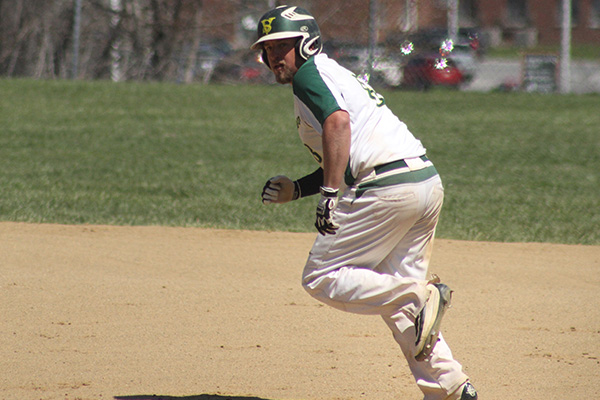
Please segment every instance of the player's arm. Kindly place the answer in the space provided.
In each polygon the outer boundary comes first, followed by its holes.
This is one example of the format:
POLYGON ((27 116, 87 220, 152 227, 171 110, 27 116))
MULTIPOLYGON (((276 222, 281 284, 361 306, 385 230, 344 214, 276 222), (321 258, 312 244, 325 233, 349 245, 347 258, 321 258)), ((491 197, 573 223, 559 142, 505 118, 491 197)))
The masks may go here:
POLYGON ((337 205, 338 199, 338 192, 341 185, 345 170, 348 165, 351 140, 350 120, 348 112, 338 110, 328 116, 323 125, 322 142, 323 140, 323 166, 324 174, 323 185, 320 189, 321 196, 317 206, 315 226, 321 235, 335 234, 339 226, 333 221, 333 212, 337 205))
POLYGON ((284 203, 304 197, 310 196, 319 193, 319 189, 323 184, 323 169, 319 167, 316 171, 297 180, 293 181, 288 177, 281 175, 273 177, 268 180, 263 188, 262 197, 263 204, 278 203, 284 203))
POLYGON ((323 186, 329 188, 337 190, 340 188, 349 159, 351 138, 350 129, 350 119, 349 115, 346 111, 338 110, 328 116, 323 125, 323 132, 322 136, 323 148, 323 167, 324 173, 323 186))

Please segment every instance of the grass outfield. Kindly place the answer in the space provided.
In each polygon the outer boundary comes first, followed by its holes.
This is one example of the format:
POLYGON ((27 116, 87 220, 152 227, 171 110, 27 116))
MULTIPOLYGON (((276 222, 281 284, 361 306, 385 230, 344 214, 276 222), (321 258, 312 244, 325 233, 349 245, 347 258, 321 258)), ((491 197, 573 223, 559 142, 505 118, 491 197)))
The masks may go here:
MULTIPOLYGON (((281 172, 295 178, 313 171, 317 166, 296 135, 291 88, 278 86, 210 86, 148 83, 75 82, 19 80, 0 80, 0 220, 73 224, 111 224, 193 226, 261 230, 313 231, 315 197, 280 206, 261 206, 260 193, 266 179, 281 172)), ((437 237, 476 240, 600 244, 600 96, 592 95, 482 94, 439 90, 427 93, 383 91, 388 104, 425 144, 445 183, 446 198, 437 237)))

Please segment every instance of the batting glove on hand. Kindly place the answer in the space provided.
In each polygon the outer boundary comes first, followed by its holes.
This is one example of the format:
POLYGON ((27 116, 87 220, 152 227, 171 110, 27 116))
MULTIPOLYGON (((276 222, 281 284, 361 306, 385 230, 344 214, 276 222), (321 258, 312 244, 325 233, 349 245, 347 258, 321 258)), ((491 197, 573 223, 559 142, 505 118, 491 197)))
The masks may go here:
POLYGON ((282 175, 278 175, 269 179, 263 187, 262 196, 261 195, 263 204, 278 203, 282 204, 297 199, 299 195, 297 184, 287 177, 282 175))
POLYGON ((321 235, 334 234, 339 227, 339 226, 334 223, 332 219, 332 214, 338 203, 338 190, 326 187, 321 187, 320 189, 321 197, 317 206, 315 227, 321 235))

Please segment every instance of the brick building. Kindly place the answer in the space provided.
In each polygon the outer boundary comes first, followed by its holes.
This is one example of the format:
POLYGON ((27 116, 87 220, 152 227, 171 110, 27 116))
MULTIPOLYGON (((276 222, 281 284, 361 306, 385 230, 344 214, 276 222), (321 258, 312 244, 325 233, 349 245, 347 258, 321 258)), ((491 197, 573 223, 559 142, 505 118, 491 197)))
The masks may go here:
MULTIPOLYGON (((526 47, 538 44, 558 44, 560 40, 562 0, 458 0, 458 20, 460 28, 477 28, 488 45, 497 46, 506 44, 526 47)), ((217 7, 213 15, 230 15, 237 13, 240 21, 244 20, 234 33, 235 41, 241 48, 255 36, 253 25, 263 12, 274 6, 282 4, 293 4, 306 8, 317 18, 325 38, 349 41, 365 44, 368 36, 370 0, 300 0, 296 1, 264 0, 245 0, 235 2, 207 0, 204 7, 217 7)), ((448 8, 449 0, 375 0, 377 42, 383 42, 389 35, 397 35, 432 28, 443 28, 448 26, 448 8)), ((600 44, 600 0, 572 0, 572 42, 582 44, 600 44)))
MULTIPOLYGON (((562 11, 562 0, 488 0, 473 8, 475 15, 474 19, 482 29, 487 30, 492 36, 494 43, 513 43, 517 45, 540 44, 555 44, 560 42, 562 11)), ((600 44, 600 0, 572 0, 572 43, 587 44, 600 44)), ((479 2, 472 0, 473 4, 479 2)))

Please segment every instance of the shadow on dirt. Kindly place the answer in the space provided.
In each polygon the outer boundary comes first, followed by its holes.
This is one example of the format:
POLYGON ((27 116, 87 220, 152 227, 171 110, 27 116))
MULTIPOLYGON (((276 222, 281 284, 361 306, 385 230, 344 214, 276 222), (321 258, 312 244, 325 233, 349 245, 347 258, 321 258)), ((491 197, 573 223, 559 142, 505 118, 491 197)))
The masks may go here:
POLYGON ((115 395, 114 400, 270 400, 266 399, 257 397, 235 396, 230 396, 210 394, 200 394, 202 395, 180 396, 158 395, 138 395, 116 396, 115 395))

